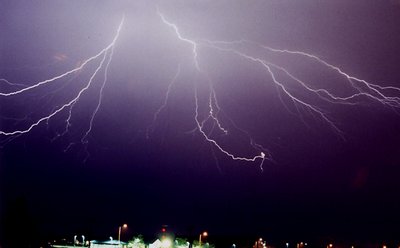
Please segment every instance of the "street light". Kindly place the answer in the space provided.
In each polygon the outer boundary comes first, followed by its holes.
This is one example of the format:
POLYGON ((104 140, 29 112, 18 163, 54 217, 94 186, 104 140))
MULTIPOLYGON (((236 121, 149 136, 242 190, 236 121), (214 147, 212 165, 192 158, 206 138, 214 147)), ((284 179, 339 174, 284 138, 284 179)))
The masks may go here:
POLYGON ((207 235, 209 234, 205 231, 199 235, 199 246, 203 245, 202 244, 201 242, 202 240, 202 236, 205 237, 209 236, 207 235))
POLYGON ((263 239, 261 238, 260 238, 256 241, 255 248, 259 248, 259 245, 262 244, 263 239))
POLYGON ((118 239, 119 243, 120 243, 121 233, 122 228, 127 228, 127 224, 123 224, 122 226, 119 226, 118 239))

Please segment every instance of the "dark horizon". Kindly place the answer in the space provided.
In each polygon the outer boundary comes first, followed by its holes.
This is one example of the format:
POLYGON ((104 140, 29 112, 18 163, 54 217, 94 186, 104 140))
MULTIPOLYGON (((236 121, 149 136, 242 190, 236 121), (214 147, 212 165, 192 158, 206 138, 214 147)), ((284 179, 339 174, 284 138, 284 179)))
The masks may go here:
POLYGON ((244 241, 261 237, 274 243, 284 241, 345 242, 400 243, 400 166, 400 69, 400 31, 400 2, 395 0, 375 1, 278 1, 131 1, 19 1, 0 1, 0 30, 2 34, 0 45, 0 91, 4 94, 59 75, 77 67, 115 41, 104 57, 110 67, 101 67, 91 86, 73 107, 68 128, 68 108, 24 134, 11 135, 6 132, 24 129, 69 101, 83 88, 101 60, 101 55, 83 68, 54 83, 12 96, 0 96, 0 174, 1 248, 12 247, 13 238, 26 239, 24 244, 79 234, 105 240, 124 223, 128 223, 130 235, 142 234, 149 239, 164 225, 177 234, 192 238, 206 229, 221 246, 225 237, 235 237, 244 241), (329 94, 318 95, 302 86, 277 67, 273 67, 274 76, 291 94, 286 94, 262 64, 247 59, 240 54, 261 58, 288 71, 308 84, 311 89, 323 89, 336 96, 363 95, 344 100, 328 100, 329 94), (374 86, 350 79, 307 56, 267 50, 263 46, 311 54, 374 86), (200 134, 196 120, 208 117, 201 128, 225 150, 237 157, 255 158, 253 162, 232 159, 200 134), (101 91, 102 79, 108 73, 99 110, 94 116, 92 128, 85 137, 101 91), (218 116, 214 120, 209 109, 209 101, 218 116), (184 39, 180 39, 171 24, 175 25, 184 39), (267 159, 260 167, 262 151, 267 159), (293 97, 314 106, 310 108, 293 97))

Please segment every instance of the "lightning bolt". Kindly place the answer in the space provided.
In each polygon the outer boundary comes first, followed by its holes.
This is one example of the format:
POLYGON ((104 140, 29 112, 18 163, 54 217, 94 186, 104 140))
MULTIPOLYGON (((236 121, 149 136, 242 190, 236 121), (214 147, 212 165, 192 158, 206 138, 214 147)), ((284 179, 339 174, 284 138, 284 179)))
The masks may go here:
MULTIPOLYGON (((215 147, 221 152, 233 160, 236 160, 250 162, 254 162, 258 160, 261 160, 260 166, 261 170, 263 165, 265 158, 266 160, 266 155, 264 151, 259 151, 259 155, 252 157, 246 157, 238 156, 230 152, 226 149, 221 146, 216 140, 212 138, 208 135, 204 129, 204 125, 209 119, 213 120, 217 127, 226 134, 229 132, 224 128, 223 128, 221 123, 217 116, 218 111, 220 108, 216 96, 214 89, 211 86, 209 90, 208 105, 209 110, 207 116, 201 120, 199 116, 199 103, 198 90, 195 86, 195 92, 194 96, 195 104, 195 113, 194 120, 196 124, 198 130, 205 140, 211 144, 215 147)), ((178 40, 182 42, 188 43, 192 48, 193 59, 194 65, 198 73, 205 75, 200 68, 198 57, 198 49, 199 43, 191 39, 184 37, 181 33, 177 25, 167 20, 157 7, 157 13, 164 24, 173 30, 178 40)), ((205 76, 208 80, 209 83, 211 83, 210 77, 205 76)))
POLYGON ((178 39, 184 42, 188 43, 192 46, 193 60, 194 63, 197 70, 198 71, 200 72, 200 68, 198 60, 198 51, 197 53, 198 44, 194 41, 183 37, 180 32, 178 28, 175 24, 168 21, 166 19, 157 7, 157 13, 161 19, 163 23, 173 29, 178 39))
MULTIPOLYGON (((360 104, 362 99, 366 98, 393 109, 397 112, 400 105, 400 88, 392 86, 380 86, 346 73, 340 68, 326 61, 315 55, 300 51, 293 51, 285 49, 277 49, 246 40, 232 41, 214 41, 205 39, 198 41, 187 38, 182 35, 177 25, 169 21, 157 8, 157 12, 163 23, 173 30, 178 40, 185 42, 192 46, 193 61, 198 72, 205 74, 200 68, 198 59, 199 53, 199 47, 207 47, 222 52, 233 54, 245 61, 256 64, 262 67, 271 81, 278 90, 279 96, 283 95, 289 98, 300 114, 301 109, 324 122, 341 137, 344 139, 344 135, 340 128, 336 125, 335 120, 322 108, 303 97, 299 96, 282 78, 283 77, 295 83, 306 92, 313 94, 321 100, 331 104, 354 105, 360 104), (347 81, 354 92, 346 95, 337 95, 325 88, 317 87, 301 79, 288 69, 272 61, 268 57, 260 56, 263 51, 284 56, 299 56, 306 60, 311 60, 328 69, 336 73, 346 81, 347 81), (252 55, 237 46, 243 46, 256 48, 261 52, 256 55, 252 55)), ((262 165, 266 157, 264 148, 254 142, 250 135, 251 145, 259 150, 261 154, 253 157, 243 157, 237 156, 229 152, 210 136, 215 126, 227 135, 228 130, 223 127, 218 117, 218 113, 221 109, 218 103, 215 90, 213 89, 211 79, 205 75, 210 85, 208 101, 208 113, 205 118, 200 118, 199 108, 199 95, 197 87, 195 87, 195 122, 198 130, 204 138, 221 152, 232 159, 253 162, 259 159, 262 161, 260 167, 262 171, 262 165), (214 122, 210 133, 206 133, 204 126, 209 119, 214 122)), ((237 128, 247 134, 247 132, 239 128, 237 128)), ((286 108, 286 103, 281 99, 286 108)), ((300 116, 303 122, 305 122, 302 116, 300 116)))
POLYGON ((147 129, 146 136, 148 140, 150 136, 150 134, 149 133, 154 131, 154 127, 159 115, 167 105, 170 95, 171 89, 177 80, 180 74, 181 70, 181 64, 178 64, 177 70, 174 77, 168 85, 166 93, 164 99, 163 103, 157 110, 154 114, 152 123, 147 129))
POLYGON ((376 101, 383 105, 396 108, 400 108, 400 97, 396 96, 392 96, 385 94, 386 91, 390 91, 400 93, 400 88, 391 86, 379 86, 381 85, 371 83, 363 79, 358 78, 349 74, 345 73, 343 69, 328 62, 315 55, 301 51, 293 51, 285 49, 278 49, 256 43, 251 41, 245 40, 233 41, 229 42, 225 41, 216 41, 204 40, 205 44, 210 46, 219 50, 230 52, 254 61, 257 61, 262 64, 266 64, 265 67, 274 68, 284 72, 288 76, 297 82, 307 90, 316 94, 320 97, 332 103, 336 103, 354 105, 358 103, 349 101, 362 97, 366 97, 376 101), (226 45, 231 46, 237 44, 246 44, 255 45, 271 52, 299 56, 304 58, 313 60, 326 67, 336 72, 350 83, 350 86, 354 88, 356 92, 347 96, 337 96, 325 89, 321 88, 313 88, 303 81, 294 76, 286 69, 263 59, 249 56, 240 52, 235 49, 218 46, 219 45, 226 45), (358 87, 355 83, 361 84, 358 87), (364 86, 365 90, 361 87, 364 86))
POLYGON ((6 79, 2 79, 4 78, 0 79, 0 82, 2 82, 10 86, 25 87, 27 87, 27 85, 19 83, 13 83, 9 81, 6 79))
MULTIPOLYGON (((304 113, 323 123, 344 139, 344 133, 338 126, 336 121, 329 113, 326 106, 337 105, 350 106, 359 105, 366 101, 378 103, 399 113, 400 103, 400 88, 381 83, 377 84, 346 73, 345 70, 325 60, 318 56, 307 52, 275 48, 247 40, 227 41, 201 39, 197 40, 189 38, 183 34, 178 25, 171 21, 157 8, 156 12, 161 24, 173 34, 177 41, 187 45, 190 49, 190 67, 195 69, 196 76, 193 89, 193 121, 194 131, 198 132, 205 144, 209 144, 214 157, 216 151, 235 161, 258 162, 261 170, 266 159, 272 160, 271 153, 256 141, 249 132, 235 123, 224 111, 218 100, 218 93, 214 87, 216 80, 212 78, 201 62, 203 49, 209 49, 219 54, 229 54, 236 57, 241 62, 257 66, 262 69, 265 74, 265 83, 270 83, 275 87, 283 105, 289 111, 298 115, 305 124, 304 113), (337 76, 344 85, 348 88, 348 92, 339 94, 327 87, 316 86, 315 82, 303 79, 300 75, 273 58, 278 56, 286 59, 295 58, 301 58, 304 62, 316 64, 337 76), (233 152, 220 141, 222 139, 233 136, 232 127, 246 137, 249 142, 248 146, 255 151, 253 155, 243 156, 233 152), (205 96, 200 90, 206 89, 205 96), (312 100, 306 96, 313 96, 312 100), (252 52, 255 48, 256 54, 252 52)), ((22 120, 28 122, 24 128, 13 128, 9 130, 0 130, 0 136, 5 136, 8 141, 29 132, 41 124, 46 123, 61 113, 65 113, 62 131, 54 139, 61 137, 70 132, 74 113, 81 99, 89 90, 93 88, 99 78, 98 92, 96 91, 96 104, 90 114, 88 123, 79 141, 70 143, 64 151, 68 151, 73 145, 80 142, 86 150, 85 160, 89 158, 88 147, 89 140, 97 115, 101 108, 109 76, 109 68, 112 61, 115 47, 124 23, 124 17, 119 24, 114 37, 108 45, 96 54, 83 61, 80 65, 70 70, 42 81, 31 83, 13 83, 5 79, 0 79, 0 86, 7 85, 0 92, 0 97, 6 100, 26 94, 57 83, 72 76, 63 86, 43 96, 45 98, 63 90, 66 84, 71 83, 77 75, 76 73, 85 70, 89 67, 94 68, 77 92, 59 105, 54 107, 45 115, 32 119, 13 119, 16 121, 22 120)), ((163 101, 153 115, 152 122, 146 132, 147 138, 154 130, 155 124, 160 118, 160 114, 167 106, 176 82, 180 79, 184 61, 179 61, 176 72, 168 84, 163 101)))
MULTIPOLYGON (((83 88, 81 88, 75 96, 67 102, 55 108, 48 114, 38 119, 25 128, 9 131, 0 130, 0 136, 11 136, 20 135, 28 133, 43 122, 47 122, 55 116, 65 110, 68 110, 68 116, 65 121, 66 123, 65 129, 61 136, 67 133, 71 124, 71 120, 74 108, 86 91, 91 87, 100 71, 104 68, 104 78, 100 90, 97 104, 93 112, 92 112, 88 128, 81 140, 82 144, 87 144, 88 135, 89 135, 92 129, 94 119, 102 103, 103 93, 107 80, 107 75, 109 66, 112 60, 114 48, 121 31, 125 18, 122 18, 121 22, 120 22, 115 35, 111 43, 95 55, 87 59, 79 66, 59 75, 33 84, 29 86, 25 84, 12 84, 18 86, 23 86, 23 88, 8 92, 0 92, 0 97, 10 97, 17 96, 29 91, 37 89, 45 85, 54 83, 58 80, 63 79, 72 74, 84 69, 84 67, 100 58, 100 61, 83 88)), ((11 83, 4 79, 0 80, 10 84, 11 83)), ((72 143, 65 149, 68 150, 72 143)))

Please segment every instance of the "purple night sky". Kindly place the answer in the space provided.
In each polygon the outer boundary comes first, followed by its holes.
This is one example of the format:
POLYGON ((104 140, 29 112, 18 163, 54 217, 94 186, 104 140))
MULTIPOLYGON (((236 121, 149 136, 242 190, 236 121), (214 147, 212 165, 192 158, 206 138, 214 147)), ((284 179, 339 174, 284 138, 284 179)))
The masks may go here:
POLYGON ((51 238, 70 237, 77 233, 86 234, 89 239, 107 239, 123 223, 129 223, 129 235, 142 233, 152 238, 164 223, 178 235, 195 236, 205 229, 215 236, 262 237, 268 240, 329 239, 382 242, 400 238, 400 45, 400 0, 330 1, 315 0, 187 1, 103 1, 1 0, 0 7, 0 188, 1 233, 0 247, 8 248, 12 238, 20 238, 19 225, 28 234, 26 244, 51 238), (11 134, 28 128, 42 118, 50 115, 75 98, 87 85, 94 74, 94 80, 76 101, 23 134, 11 134), (84 67, 56 80, 36 87, 37 83, 68 72, 83 65, 84 67), (365 81, 350 79, 326 64, 338 67, 346 74, 365 81), (104 49, 103 53, 85 65, 85 61, 104 49), (307 89, 292 77, 307 83, 307 89), (19 93, 30 85, 34 88, 19 93))

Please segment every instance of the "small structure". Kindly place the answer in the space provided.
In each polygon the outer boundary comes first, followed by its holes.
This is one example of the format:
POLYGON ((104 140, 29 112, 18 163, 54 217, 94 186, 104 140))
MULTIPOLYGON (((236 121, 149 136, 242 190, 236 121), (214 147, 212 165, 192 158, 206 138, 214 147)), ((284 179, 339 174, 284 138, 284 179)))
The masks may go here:
POLYGON ((101 241, 93 240, 91 241, 90 242, 90 248, 126 248, 128 247, 128 243, 116 240, 101 241))
POLYGON ((150 244, 149 243, 149 248, 161 248, 162 247, 162 243, 158 238, 156 241, 150 244))

